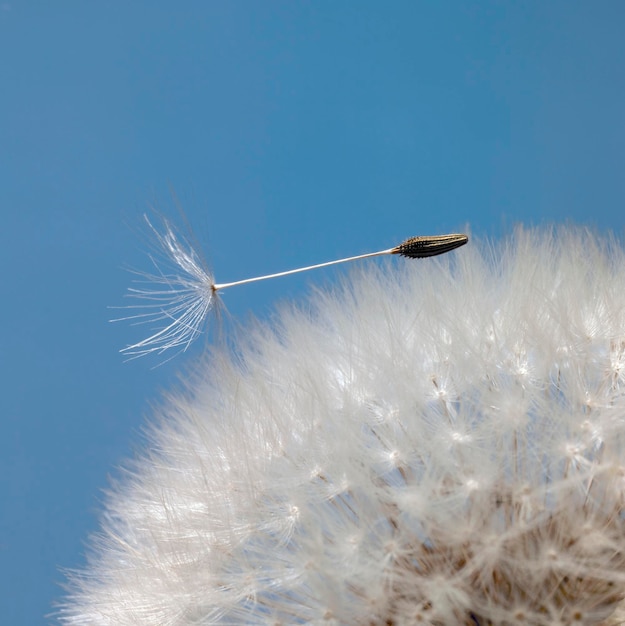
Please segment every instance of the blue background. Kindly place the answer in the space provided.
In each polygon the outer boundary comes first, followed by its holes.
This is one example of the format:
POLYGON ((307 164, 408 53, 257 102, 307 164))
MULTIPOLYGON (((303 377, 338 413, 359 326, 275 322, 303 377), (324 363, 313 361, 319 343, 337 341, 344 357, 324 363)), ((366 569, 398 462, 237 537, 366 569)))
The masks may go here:
MULTIPOLYGON (((189 367, 201 346, 157 368, 155 358, 124 363, 117 349, 143 337, 143 329, 107 322, 132 279, 121 267, 150 268, 136 230, 151 203, 174 217, 173 189, 221 282, 390 247, 411 235, 462 231, 499 236, 515 224, 572 221, 623 234, 625 200, 625 3, 620 1, 434 2, 259 2, 20 2, 0 2, 0 180, 2 303, 0 310, 0 610, 3 625, 45 624, 64 577, 61 569, 83 565, 86 537, 97 528, 97 515, 109 474, 143 445, 141 431, 152 404, 189 367)), ((232 318, 243 325, 250 316, 267 318, 278 301, 304 298, 310 285, 328 283, 341 267, 228 290, 223 297, 232 318)))

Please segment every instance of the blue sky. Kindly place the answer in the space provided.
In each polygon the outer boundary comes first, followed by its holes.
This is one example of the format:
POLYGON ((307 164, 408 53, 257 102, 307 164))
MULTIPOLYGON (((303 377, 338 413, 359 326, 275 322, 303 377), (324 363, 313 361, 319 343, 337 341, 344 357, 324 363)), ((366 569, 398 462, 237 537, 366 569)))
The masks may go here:
MULTIPOLYGON (((153 404, 192 364, 202 346, 159 367, 150 358, 124 363, 117 349, 142 337, 141 329, 109 322, 111 305, 119 305, 131 278, 122 267, 149 268, 139 230, 142 213, 152 205, 175 217, 173 189, 220 282, 390 247, 410 236, 470 229, 473 234, 500 236, 517 223, 575 222, 622 235, 625 222, 625 3, 619 1, 435 2, 272 2, 40 2, 0 2, 0 252, 3 277, 0 418, 0 601, 4 623, 16 626, 43 623, 61 593, 62 569, 82 566, 87 535, 97 530, 103 491, 119 465, 143 447, 142 430, 153 404)), ((236 323, 269 316, 278 302, 304 299, 311 284, 327 284, 341 267, 233 289, 224 294, 225 305, 236 323)))

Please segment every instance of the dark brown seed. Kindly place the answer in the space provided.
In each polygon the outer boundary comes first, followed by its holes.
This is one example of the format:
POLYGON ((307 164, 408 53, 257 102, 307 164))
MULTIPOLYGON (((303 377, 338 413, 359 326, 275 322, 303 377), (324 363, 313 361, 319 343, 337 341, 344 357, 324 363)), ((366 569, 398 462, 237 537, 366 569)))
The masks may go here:
POLYGON ((391 250, 391 254, 399 254, 411 258, 423 258, 446 253, 468 243, 468 236, 461 234, 447 234, 449 235, 429 236, 423 236, 413 237, 405 241, 391 250))

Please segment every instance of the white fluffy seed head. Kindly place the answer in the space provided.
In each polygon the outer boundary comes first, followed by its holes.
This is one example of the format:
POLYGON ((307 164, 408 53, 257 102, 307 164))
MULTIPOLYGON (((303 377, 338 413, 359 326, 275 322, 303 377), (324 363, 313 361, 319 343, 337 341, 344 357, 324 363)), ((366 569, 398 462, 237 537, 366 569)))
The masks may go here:
POLYGON ((197 365, 190 392, 165 406, 153 429, 149 453, 136 463, 130 478, 113 488, 103 519, 103 535, 92 542, 92 553, 84 572, 72 575, 71 590, 59 614, 64 624, 336 624, 527 625, 622 624, 625 589, 625 255, 617 245, 582 231, 562 228, 551 231, 517 230, 512 238, 497 247, 476 243, 456 255, 420 264, 366 265, 335 290, 318 293, 302 311, 284 311, 275 327, 252 331, 241 343, 237 358, 220 357, 197 365))

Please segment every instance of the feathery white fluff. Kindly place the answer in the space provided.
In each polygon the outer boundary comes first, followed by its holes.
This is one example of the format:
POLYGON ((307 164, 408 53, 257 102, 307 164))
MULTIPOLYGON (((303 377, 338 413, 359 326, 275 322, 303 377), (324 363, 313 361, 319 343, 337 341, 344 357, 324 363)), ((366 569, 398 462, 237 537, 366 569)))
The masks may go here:
POLYGON ((511 239, 495 247, 477 243, 435 260, 365 264, 336 289, 315 293, 301 310, 284 310, 274 327, 252 330, 239 345, 237 358, 213 354, 195 367, 188 391, 170 399, 155 421, 148 450, 129 476, 113 487, 86 569, 74 575, 59 617, 64 624, 128 625, 237 624, 501 625, 616 624, 625 619, 619 607, 625 595, 625 257, 619 245, 577 229, 517 230, 511 239))
POLYGON ((127 315, 110 321, 130 321, 134 324, 150 324, 152 334, 136 343, 127 346, 120 351, 131 359, 155 353, 159 355, 171 350, 186 351, 202 332, 204 323, 209 313, 215 306, 217 297, 213 277, 204 260, 196 253, 188 239, 174 229, 168 220, 163 219, 163 233, 154 227, 148 217, 143 216, 155 241, 156 256, 149 255, 156 273, 132 271, 140 277, 128 291, 127 295, 133 298, 135 303, 120 308, 129 311, 127 315))

